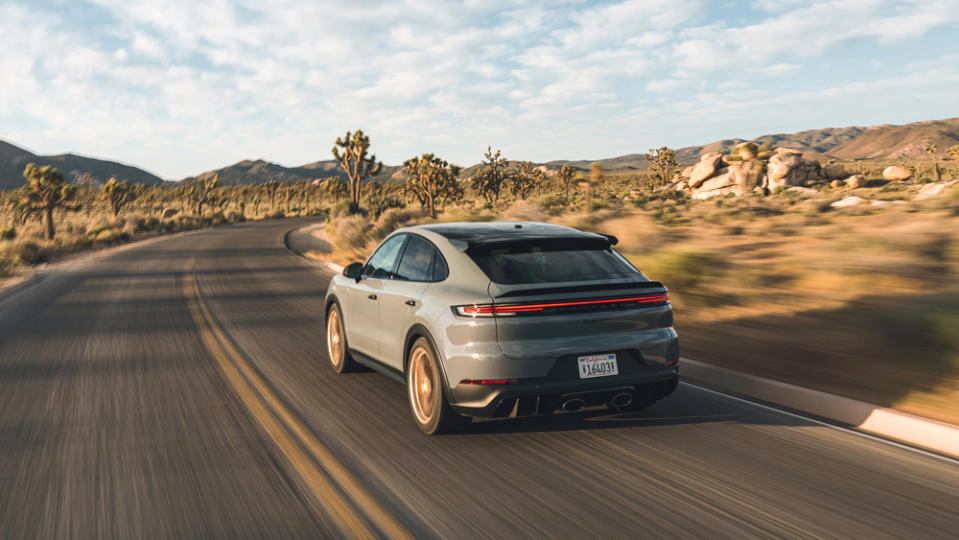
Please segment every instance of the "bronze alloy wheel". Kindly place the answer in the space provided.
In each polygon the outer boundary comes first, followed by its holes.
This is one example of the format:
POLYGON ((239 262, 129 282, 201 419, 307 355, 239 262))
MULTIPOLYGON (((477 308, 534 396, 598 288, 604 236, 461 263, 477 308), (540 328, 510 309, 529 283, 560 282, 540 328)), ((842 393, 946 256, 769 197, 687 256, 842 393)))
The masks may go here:
POLYGON ((420 430, 427 434, 448 433, 460 431, 470 423, 470 419, 460 415, 453 411, 444 393, 441 368, 438 358, 432 345, 426 338, 421 337, 414 342, 409 353, 407 367, 407 386, 411 411, 415 421, 420 430))
POLYGON ((327 322, 327 342, 329 358, 331 363, 335 369, 341 366, 344 346, 343 331, 338 309, 334 308, 330 310, 327 322))
POLYGON ((417 344, 411 352, 409 368, 410 372, 409 393, 412 411, 418 424, 423 425, 429 425, 436 413, 435 408, 437 396, 437 389, 434 384, 434 364, 430 354, 422 344, 417 344))
POLYGON ((342 315, 338 304, 334 303, 330 308, 327 319, 326 329, 327 345, 329 359, 333 372, 340 373, 355 371, 358 367, 350 354, 342 315))

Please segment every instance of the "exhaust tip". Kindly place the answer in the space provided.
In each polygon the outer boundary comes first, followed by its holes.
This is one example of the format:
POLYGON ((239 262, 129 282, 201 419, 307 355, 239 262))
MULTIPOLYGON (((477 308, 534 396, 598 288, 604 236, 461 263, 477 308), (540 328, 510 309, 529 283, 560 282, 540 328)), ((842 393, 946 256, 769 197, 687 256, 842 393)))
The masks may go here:
POLYGON ((561 407, 564 411, 569 412, 579 412, 585 408, 585 402, 583 399, 575 398, 564 401, 561 407))
POLYGON ((609 403, 614 407, 619 408, 623 408, 627 407, 632 403, 633 399, 632 393, 624 392, 623 393, 619 393, 612 397, 609 403))

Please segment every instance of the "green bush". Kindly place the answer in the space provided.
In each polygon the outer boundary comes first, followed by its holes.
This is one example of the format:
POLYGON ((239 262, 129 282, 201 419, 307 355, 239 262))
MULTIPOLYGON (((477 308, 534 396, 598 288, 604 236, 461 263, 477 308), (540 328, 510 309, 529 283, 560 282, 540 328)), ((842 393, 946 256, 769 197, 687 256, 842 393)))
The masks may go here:
POLYGON ((16 238, 17 232, 15 227, 10 226, 8 227, 4 227, 0 228, 0 239, 5 240, 11 240, 16 238))

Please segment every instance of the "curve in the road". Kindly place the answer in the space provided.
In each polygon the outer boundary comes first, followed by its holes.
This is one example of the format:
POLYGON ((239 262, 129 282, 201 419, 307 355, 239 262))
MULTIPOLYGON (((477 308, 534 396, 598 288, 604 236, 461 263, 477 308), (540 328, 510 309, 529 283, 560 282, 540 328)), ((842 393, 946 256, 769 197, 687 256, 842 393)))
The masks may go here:
POLYGON ((134 247, 48 276, 0 303, 0 537, 319 537, 342 536, 489 537, 618 538, 644 536, 951 538, 959 528, 959 467, 951 463, 687 385, 641 414, 603 412, 475 423, 461 436, 423 437, 411 422, 403 387, 375 373, 333 374, 328 367, 323 339, 323 297, 330 275, 282 248, 283 234, 310 221, 280 221, 214 229, 134 247))

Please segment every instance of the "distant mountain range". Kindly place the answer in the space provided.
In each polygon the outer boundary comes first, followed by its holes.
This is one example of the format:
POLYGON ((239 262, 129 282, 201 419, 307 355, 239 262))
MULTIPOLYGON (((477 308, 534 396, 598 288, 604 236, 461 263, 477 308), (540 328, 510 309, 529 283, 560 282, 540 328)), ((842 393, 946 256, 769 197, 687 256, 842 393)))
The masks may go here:
MULTIPOLYGON (((193 177, 183 179, 206 178, 218 174, 222 184, 229 185, 263 183, 274 179, 281 182, 323 179, 333 176, 345 178, 345 173, 335 160, 327 160, 310 163, 296 167, 287 167, 260 159, 260 160, 244 160, 230 166, 205 172, 193 177)), ((372 179, 377 180, 389 179, 403 168, 399 166, 384 166, 379 174, 372 179)))
MULTIPOLYGON (((835 159, 843 161, 864 160, 926 159, 925 147, 934 143, 942 156, 947 148, 959 144, 959 117, 941 120, 916 122, 903 125, 887 124, 869 127, 828 128, 803 131, 798 133, 765 135, 752 139, 727 139, 699 146, 684 147, 676 150, 676 157, 682 166, 694 164, 704 152, 725 152, 735 145, 748 140, 778 146, 800 149, 806 158, 824 160, 835 159)), ((608 170, 646 169, 642 154, 631 154, 598 161, 608 170)), ((567 163, 580 168, 589 168, 591 161, 565 161, 559 160, 546 163, 551 169, 567 163)))
POLYGON ((27 164, 32 162, 38 165, 50 165, 56 167, 67 179, 75 181, 87 173, 102 183, 112 177, 129 180, 134 183, 147 184, 158 184, 164 182, 161 178, 140 168, 116 162, 72 154, 48 155, 38 155, 0 139, 0 189, 12 189, 23 185, 25 181, 22 173, 27 164))
MULTIPOLYGON (((789 134, 764 135, 750 140, 772 145, 801 149, 808 158, 824 160, 885 160, 927 158, 924 149, 934 143, 942 154, 949 147, 959 144, 959 118, 867 127, 826 128, 789 134)), ((112 176, 136 183, 157 184, 164 180, 140 168, 111 161, 70 154, 41 156, 0 140, 0 189, 14 188, 23 184, 22 171, 27 163, 57 166, 69 179, 76 179, 87 173, 102 183, 112 176)), ((295 167, 288 167, 262 160, 245 160, 229 166, 205 172, 190 178, 203 178, 218 174, 222 182, 228 185, 260 183, 275 179, 279 181, 311 180, 333 176, 345 177, 335 160, 323 160, 295 167)), ((748 139, 727 139, 699 146, 676 149, 677 160, 683 165, 693 164, 703 152, 722 151, 748 139)), ((608 171, 641 170, 647 168, 641 152, 612 158, 598 160, 608 171)), ((556 160, 544 164, 553 169, 568 164, 587 170, 592 160, 556 160)), ((402 178, 402 166, 385 166, 376 179, 402 178)), ((480 167, 476 164, 465 169, 461 177, 469 177, 480 167)))

